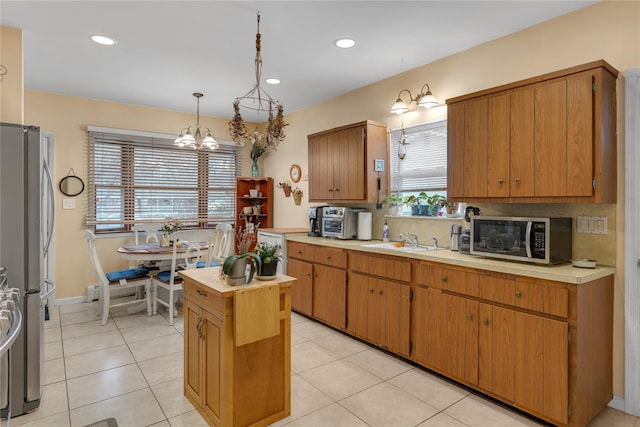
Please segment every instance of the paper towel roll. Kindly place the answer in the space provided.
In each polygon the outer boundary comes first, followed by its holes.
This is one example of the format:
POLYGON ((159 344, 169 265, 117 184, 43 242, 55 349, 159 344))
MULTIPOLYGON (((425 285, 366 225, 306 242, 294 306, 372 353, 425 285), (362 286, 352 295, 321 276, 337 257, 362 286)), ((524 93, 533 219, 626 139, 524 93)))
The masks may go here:
POLYGON ((371 240, 372 230, 372 212, 358 212, 357 237, 358 240, 371 240))

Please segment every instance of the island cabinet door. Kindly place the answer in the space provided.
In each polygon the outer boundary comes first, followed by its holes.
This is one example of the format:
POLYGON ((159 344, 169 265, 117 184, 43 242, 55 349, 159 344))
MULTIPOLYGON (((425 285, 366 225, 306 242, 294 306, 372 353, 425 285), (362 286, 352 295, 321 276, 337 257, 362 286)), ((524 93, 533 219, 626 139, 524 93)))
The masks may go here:
POLYGON ((186 298, 185 303, 185 357, 184 378, 185 394, 202 408, 210 420, 220 421, 221 396, 220 383, 221 365, 220 361, 221 339, 221 321, 186 298))

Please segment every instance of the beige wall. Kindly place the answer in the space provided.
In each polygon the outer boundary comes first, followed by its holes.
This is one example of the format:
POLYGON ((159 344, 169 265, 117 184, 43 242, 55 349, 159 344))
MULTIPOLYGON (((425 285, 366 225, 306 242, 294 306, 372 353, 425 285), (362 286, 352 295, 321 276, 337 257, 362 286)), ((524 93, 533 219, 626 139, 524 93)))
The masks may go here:
POLYGON ((15 28, 0 26, 0 63, 4 68, 0 83, 0 122, 23 124, 23 68, 22 31, 15 28))
MULTIPOLYGON (((414 92, 427 82, 436 97, 442 102, 448 98, 603 58, 620 71, 640 65, 640 2, 606 1, 575 12, 354 91, 350 93, 288 115, 285 104, 286 138, 276 153, 267 154, 260 160, 263 174, 274 177, 276 183, 289 178, 289 168, 292 163, 300 164, 304 177, 308 174, 306 134, 366 119, 384 122, 391 128, 399 127, 401 118, 406 126, 446 115, 446 107, 425 111, 412 111, 400 117, 387 113, 400 90, 406 88, 414 92)), ((170 133, 174 133, 194 120, 193 115, 78 98, 26 91, 25 96, 25 120, 56 134, 55 176, 58 181, 73 167, 77 175, 86 178, 86 126, 91 125, 170 133)), ((616 265, 614 344, 614 394, 620 396, 624 395, 624 280, 623 276, 624 190, 623 164, 624 144, 624 78, 621 74, 618 80, 618 203, 614 205, 537 206, 533 208, 542 215, 608 215, 610 233, 605 236, 579 237, 575 256, 590 256, 595 247, 602 251, 593 257, 616 265)), ((77 210, 61 210, 62 195, 57 193, 56 254, 57 298, 83 295, 87 285, 95 282, 90 267, 82 232, 85 228, 86 196, 79 196, 77 210)), ((307 180, 298 183, 305 194, 302 206, 295 206, 292 198, 285 198, 282 191, 275 191, 275 227, 307 226, 308 190, 307 180)), ((447 242, 450 221, 395 219, 390 222, 392 233, 411 231, 420 235, 424 242, 434 235, 447 242)), ((126 267, 114 252, 120 242, 117 238, 98 241, 107 269, 126 267)), ((481 205, 486 212, 514 213, 531 210, 531 206, 481 205)), ((226 139, 226 121, 204 117, 201 123, 212 128, 219 139, 226 139)), ((378 212, 369 206, 375 212, 373 236, 379 238, 384 211, 378 212)))

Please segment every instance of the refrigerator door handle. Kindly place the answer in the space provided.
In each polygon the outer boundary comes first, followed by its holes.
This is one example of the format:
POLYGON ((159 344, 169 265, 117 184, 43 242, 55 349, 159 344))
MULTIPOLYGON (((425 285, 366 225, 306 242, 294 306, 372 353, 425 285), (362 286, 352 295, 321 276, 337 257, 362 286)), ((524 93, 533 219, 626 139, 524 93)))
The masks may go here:
MULTIPOLYGON (((43 249, 43 253, 46 255, 51 242, 53 230, 55 210, 54 197, 54 193, 52 176, 47 163, 45 161, 43 164, 44 175, 43 173, 43 181, 46 174, 47 182, 47 190, 49 194, 48 206, 48 215, 47 217, 48 221, 46 231, 47 235, 45 241, 43 249)), ((40 231, 44 233, 44 230, 40 231)))

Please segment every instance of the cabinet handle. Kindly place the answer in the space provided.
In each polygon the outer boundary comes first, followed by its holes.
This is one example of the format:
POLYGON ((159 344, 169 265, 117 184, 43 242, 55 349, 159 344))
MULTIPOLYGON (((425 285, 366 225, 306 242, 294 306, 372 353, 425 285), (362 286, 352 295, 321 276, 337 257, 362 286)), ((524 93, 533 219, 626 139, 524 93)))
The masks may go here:
POLYGON ((198 290, 196 291, 199 296, 205 296, 206 298, 207 294, 207 293, 200 290, 198 290))
POLYGON ((489 324, 489 322, 486 318, 484 321, 483 319, 483 323, 485 326, 489 324))
POLYGON ((313 275, 315 277, 317 277, 317 273, 314 272, 313 275))
POLYGON ((473 318, 474 317, 470 314, 467 314, 466 317, 467 320, 472 320, 473 318))
POLYGON ((310 276, 311 275, 308 271, 306 274, 306 276, 310 276))
POLYGON ((514 180, 516 184, 520 184, 520 178, 515 178, 515 180, 514 180))
POLYGON ((381 289, 379 289, 378 292, 379 295, 382 295, 383 294, 383 290, 381 289))
POLYGON ((504 180, 502 179, 498 179, 498 182, 501 186, 504 182, 504 180))
POLYGON ((329 192, 333 192, 333 189, 329 188, 328 190, 329 192))
POLYGON ((331 256, 327 255, 326 258, 328 260, 332 259, 331 258, 331 256))
POLYGON ((298 251, 297 252, 298 255, 302 255, 302 251, 300 250, 298 251))
POLYGON ((440 278, 441 282, 447 282, 448 279, 447 276, 443 276, 440 278))
POLYGON ((369 289, 369 293, 373 293, 375 291, 373 289, 369 289))
POLYGON ((339 190, 339 188, 336 188, 332 191, 338 192, 339 190))
POLYGON ((516 297, 519 298, 520 298, 522 294, 521 295, 521 291, 516 291, 515 294, 516 297))

